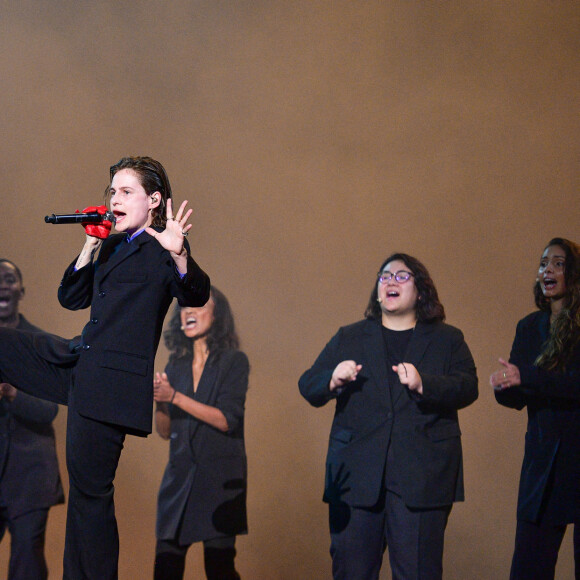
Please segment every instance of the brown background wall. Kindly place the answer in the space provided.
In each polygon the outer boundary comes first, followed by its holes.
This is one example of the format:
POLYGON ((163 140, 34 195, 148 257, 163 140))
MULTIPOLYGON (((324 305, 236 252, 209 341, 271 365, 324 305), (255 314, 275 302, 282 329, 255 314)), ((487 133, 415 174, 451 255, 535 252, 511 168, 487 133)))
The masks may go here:
MULTIPOLYGON (((151 155, 166 164, 178 200, 189 199, 195 210, 191 243, 197 259, 231 300, 253 371, 247 405, 250 535, 238 540, 239 567, 244 579, 320 580, 330 576, 326 508, 321 502, 324 456, 333 409, 313 409, 299 396, 295 382, 338 327, 361 318, 378 265, 387 254, 396 249, 417 255, 430 268, 451 323, 463 329, 479 368, 480 400, 460 414, 464 442, 467 501, 454 507, 446 539, 445 578, 507 578, 515 523, 515 503, 526 416, 497 406, 487 382, 498 356, 508 355, 517 320, 533 309, 531 289, 539 256, 547 240, 558 234, 578 241, 580 4, 571 1, 406 2, 293 0, 131 2, 123 0, 46 2, 21 0, 3 4, 0 28, 2 211, 0 215, 0 254, 20 264, 28 291, 21 308, 31 321, 65 337, 78 334, 89 314, 63 311, 55 300, 62 271, 83 244, 81 228, 44 225, 44 214, 66 212, 96 203, 107 183, 108 167, 124 155, 151 155)), ((116 482, 122 579, 150 578, 154 543, 155 497, 167 456, 167 444, 156 437, 128 440, 116 482)), ((65 509, 59 506, 51 511, 47 551, 53 579, 60 576, 65 509)), ((558 567, 559 579, 572 577, 571 533, 567 535, 558 567)), ((57 420, 59 452, 64 464, 65 408, 57 420)), ((192 550, 187 570, 200 569, 200 549, 192 550)), ((0 546, 0 577, 5 574, 8 539, 0 546)), ((157 367, 162 370, 168 355, 161 348, 157 367)))

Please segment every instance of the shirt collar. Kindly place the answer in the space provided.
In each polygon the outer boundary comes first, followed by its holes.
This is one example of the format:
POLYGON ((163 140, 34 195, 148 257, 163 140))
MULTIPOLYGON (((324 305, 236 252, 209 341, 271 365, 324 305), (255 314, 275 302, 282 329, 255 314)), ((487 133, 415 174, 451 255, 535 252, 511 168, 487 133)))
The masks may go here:
POLYGON ((132 235, 131 236, 127 236, 126 240, 128 243, 132 241, 146 229, 144 228, 143 228, 139 230, 132 235))

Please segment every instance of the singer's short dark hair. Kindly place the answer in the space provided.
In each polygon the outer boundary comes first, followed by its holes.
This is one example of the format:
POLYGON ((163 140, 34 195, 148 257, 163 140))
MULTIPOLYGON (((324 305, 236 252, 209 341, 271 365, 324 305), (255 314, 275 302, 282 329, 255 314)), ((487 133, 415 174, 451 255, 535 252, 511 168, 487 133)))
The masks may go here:
MULTIPOLYGON (((417 292, 417 301, 415 307, 417 320, 421 322, 433 322, 445 320, 445 311, 443 306, 439 299, 437 291, 433 281, 426 267, 416 258, 404 253, 394 253, 382 262, 378 272, 382 272, 384 268, 387 264, 396 260, 402 261, 412 274, 417 292)), ((369 319, 381 320, 382 312, 378 300, 378 283, 376 278, 365 313, 365 317, 369 319)))
MULTIPOLYGON (((172 199, 172 191, 168 176, 162 164, 150 157, 144 156, 136 157, 125 157, 115 164, 110 167, 110 183, 117 172, 123 169, 130 169, 136 173, 143 188, 148 195, 158 192, 161 194, 160 204, 152 210, 152 226, 165 227, 166 221, 166 212, 165 210, 167 199, 172 199)), ((110 192, 110 184, 105 191, 105 198, 107 198, 110 192)))
POLYGON ((6 263, 12 266, 15 270, 21 284, 23 283, 23 279, 21 271, 17 265, 13 262, 10 260, 2 258, 0 258, 0 263, 6 263))

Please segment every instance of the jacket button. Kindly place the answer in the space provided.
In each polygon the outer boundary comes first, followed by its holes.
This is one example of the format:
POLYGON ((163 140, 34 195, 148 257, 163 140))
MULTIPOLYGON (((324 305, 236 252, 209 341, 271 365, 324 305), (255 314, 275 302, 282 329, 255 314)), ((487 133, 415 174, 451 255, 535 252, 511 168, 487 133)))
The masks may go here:
POLYGON ((97 324, 98 323, 98 319, 96 318, 94 318, 90 321, 94 324, 97 324))
POLYGON ((90 349, 90 345, 86 344, 82 346, 83 350, 88 350, 90 349))
POLYGON ((99 297, 104 298, 106 294, 104 291, 102 291, 99 293, 99 297))

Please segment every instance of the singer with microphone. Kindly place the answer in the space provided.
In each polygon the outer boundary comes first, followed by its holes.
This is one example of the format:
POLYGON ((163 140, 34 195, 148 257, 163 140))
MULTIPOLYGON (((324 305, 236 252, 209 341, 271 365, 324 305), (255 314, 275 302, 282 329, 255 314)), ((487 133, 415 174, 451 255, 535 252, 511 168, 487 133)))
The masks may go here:
POLYGON ((30 394, 68 406, 67 437, 67 464, 70 485, 64 560, 64 579, 113 580, 118 577, 119 540, 113 502, 114 478, 126 434, 144 436, 151 432, 152 421, 154 361, 164 319, 174 297, 181 306, 203 306, 209 298, 210 280, 191 256, 186 238, 192 227, 188 221, 192 213, 185 200, 174 215, 169 179, 162 164, 148 157, 125 157, 110 168, 110 179, 105 195, 112 217, 103 206, 85 208, 84 214, 100 214, 104 219, 80 218, 86 233, 82 250, 66 270, 58 290, 60 304, 70 310, 90 308, 90 318, 78 340, 66 341, 53 336, 36 335, 9 329, 0 329, 0 382, 7 382, 30 394), (114 220, 116 233, 109 236, 114 220))
POLYGON ((337 580, 377 580, 379 576, 384 550, 388 547, 393 580, 441 579, 445 527, 453 503, 464 499, 461 436, 457 411, 473 403, 478 397, 478 381, 472 356, 460 330, 444 323, 445 313, 434 284, 425 266, 414 257, 396 252, 383 262, 374 281, 364 320, 341 328, 299 380, 300 392, 312 406, 320 407, 334 399, 336 407, 327 454, 324 501, 328 503, 333 577, 337 580))

